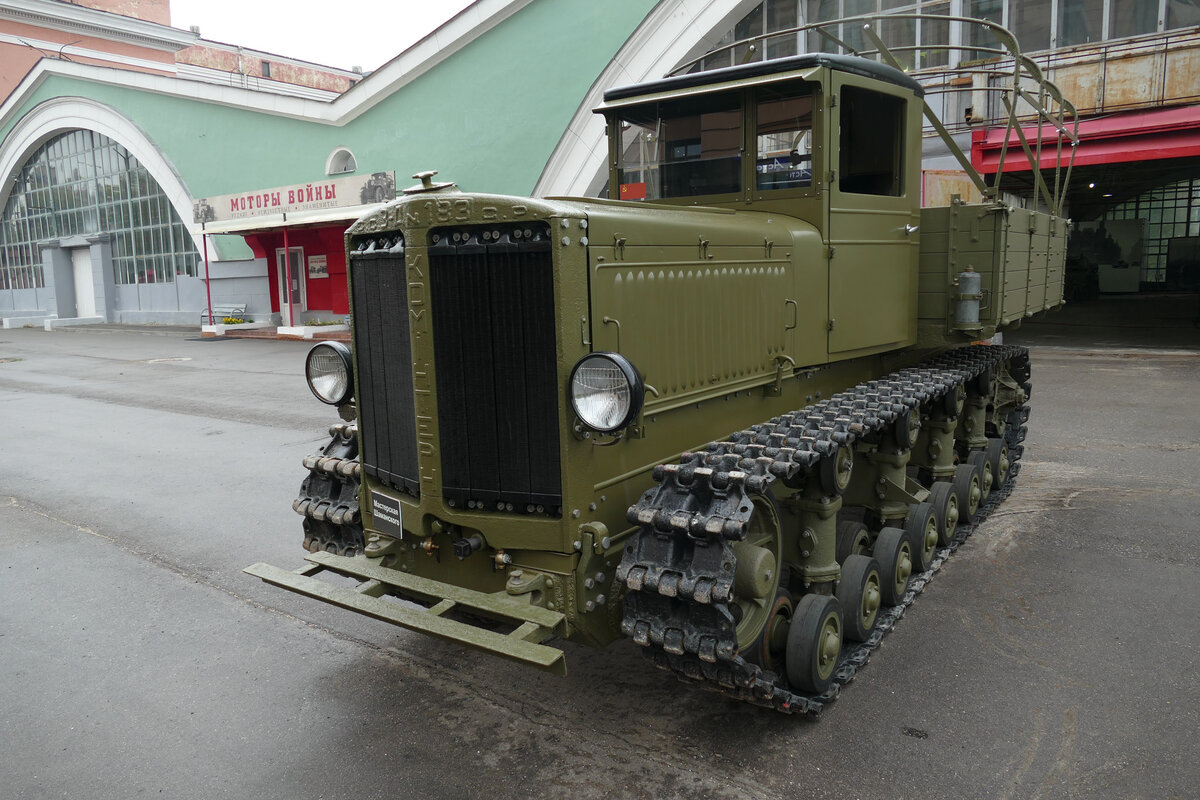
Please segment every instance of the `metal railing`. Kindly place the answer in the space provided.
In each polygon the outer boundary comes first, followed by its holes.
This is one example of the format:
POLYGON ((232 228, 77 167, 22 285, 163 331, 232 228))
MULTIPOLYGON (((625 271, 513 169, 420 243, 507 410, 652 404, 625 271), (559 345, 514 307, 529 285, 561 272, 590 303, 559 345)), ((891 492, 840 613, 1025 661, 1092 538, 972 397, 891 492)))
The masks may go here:
POLYGON ((761 46, 775 39, 813 33, 851 55, 877 59, 903 71, 896 54, 932 50, 969 53, 987 58, 986 67, 978 64, 919 71, 915 76, 925 89, 923 115, 985 199, 996 200, 1014 134, 1033 177, 1038 195, 1052 213, 1061 216, 1078 138, 1078 111, 1035 61, 1023 54, 1013 33, 996 23, 968 17, 905 13, 880 15, 863 15, 802 25, 725 44, 679 66, 669 74, 676 75, 691 71, 715 54, 745 48, 744 62, 754 58, 761 46), (1000 100, 987 106, 1004 110, 983 121, 996 126, 1005 125, 994 182, 989 186, 952 136, 944 120, 934 111, 930 98, 964 91, 985 93, 1000 100), (890 45, 882 38, 883 24, 903 20, 926 21, 940 25, 953 32, 946 42, 890 45), (870 48, 852 46, 835 32, 843 26, 858 26, 870 48), (1045 148, 1055 149, 1053 189, 1048 186, 1040 168, 1045 148), (962 35, 972 26, 992 38, 995 47, 962 35), (1035 119, 1030 136, 1022 125, 1022 119, 1035 119), (975 85, 974 75, 988 76, 981 86, 975 85), (1012 77, 1001 82, 994 81, 998 73, 1012 77), (968 83, 956 82, 955 78, 972 77, 968 83))

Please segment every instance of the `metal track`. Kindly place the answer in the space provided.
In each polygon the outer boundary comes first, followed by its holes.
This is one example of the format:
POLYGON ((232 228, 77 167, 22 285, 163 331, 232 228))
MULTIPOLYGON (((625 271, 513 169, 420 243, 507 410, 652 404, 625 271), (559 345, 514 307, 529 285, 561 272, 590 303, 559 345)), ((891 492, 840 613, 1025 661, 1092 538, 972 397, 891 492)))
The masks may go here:
POLYGON ((299 496, 293 503, 293 509, 304 517, 304 548, 310 552, 327 552, 350 557, 362 552, 364 543, 358 495, 361 479, 361 467, 358 450, 357 425, 338 422, 329 429, 331 441, 320 453, 306 457, 302 462, 309 474, 302 483, 299 496))
POLYGON ((627 587, 622 631, 640 645, 651 662, 689 680, 748 702, 785 712, 819 716, 825 705, 835 699, 949 555, 1008 493, 1019 464, 1028 405, 1009 413, 1005 434, 1013 464, 1007 484, 992 491, 973 524, 960 526, 950 545, 938 552, 929 570, 913 577, 902 603, 881 611, 878 626, 866 642, 843 649, 830 690, 818 697, 794 693, 781 677, 739 656, 733 607, 734 543, 744 538, 753 507, 750 496, 762 494, 777 480, 794 489, 813 479, 828 484, 838 450, 896 421, 906 409, 917 409, 1004 361, 1028 392, 1028 352, 1024 347, 978 346, 951 351, 925 363, 866 382, 813 405, 732 435, 727 441, 709 443, 703 451, 682 454, 681 463, 656 467, 653 475, 658 484, 629 509, 628 519, 642 529, 630 539, 615 577, 627 587))

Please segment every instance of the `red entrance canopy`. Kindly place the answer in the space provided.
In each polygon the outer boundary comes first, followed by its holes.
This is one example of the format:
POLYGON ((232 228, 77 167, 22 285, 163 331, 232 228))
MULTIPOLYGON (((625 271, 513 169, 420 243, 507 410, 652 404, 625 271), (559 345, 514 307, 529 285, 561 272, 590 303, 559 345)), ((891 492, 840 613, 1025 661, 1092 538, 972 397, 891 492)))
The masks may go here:
MULTIPOLYGON (((1074 166, 1109 164, 1200 156, 1200 105, 1118 113, 1080 121, 1078 130, 1079 142, 1075 156, 1074 166)), ((1006 128, 972 131, 971 163, 982 174, 995 174, 1006 128)), ((1004 172, 1029 171, 1030 167, 1015 129, 1010 136, 1004 164, 1004 172)), ((1040 166, 1044 169, 1054 169, 1057 146, 1054 126, 1046 124, 1042 126, 1043 139, 1040 166)), ((1025 126, 1023 132, 1032 149, 1037 135, 1037 126, 1025 126)), ((1064 165, 1069 155, 1069 141, 1064 136, 1063 147, 1064 165)))

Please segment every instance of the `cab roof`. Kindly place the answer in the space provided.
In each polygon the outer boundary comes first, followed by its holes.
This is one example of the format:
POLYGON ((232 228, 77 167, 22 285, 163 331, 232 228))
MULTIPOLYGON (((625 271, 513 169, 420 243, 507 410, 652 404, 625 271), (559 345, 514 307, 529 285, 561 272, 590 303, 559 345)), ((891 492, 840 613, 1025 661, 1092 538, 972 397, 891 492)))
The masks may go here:
POLYGON ((604 101, 609 102, 647 95, 664 93, 708 85, 770 76, 776 74, 821 67, 879 80, 911 90, 918 97, 925 95, 921 85, 907 74, 893 67, 865 58, 825 53, 811 53, 668 77, 654 81, 609 89, 604 94, 604 101))

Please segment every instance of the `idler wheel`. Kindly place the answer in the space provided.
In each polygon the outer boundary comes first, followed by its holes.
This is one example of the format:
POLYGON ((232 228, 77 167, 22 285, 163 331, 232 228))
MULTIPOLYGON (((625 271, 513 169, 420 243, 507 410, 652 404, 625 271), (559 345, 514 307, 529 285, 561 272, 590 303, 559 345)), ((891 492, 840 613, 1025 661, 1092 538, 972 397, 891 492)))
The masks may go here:
POLYGON ((941 523, 938 530, 938 545, 943 547, 949 544, 953 537, 959 521, 958 498, 951 482, 939 481, 933 484, 928 502, 932 505, 941 523))
POLYGON ((750 599, 760 600, 768 596, 778 582, 775 573, 777 566, 775 555, 770 549, 746 542, 737 542, 732 546, 737 560, 734 581, 734 592, 738 596, 750 599))
POLYGON ((836 592, 841 609, 844 626, 844 637, 851 641, 865 641, 875 627, 882 601, 880 569, 875 559, 864 555, 850 555, 842 566, 842 573, 836 592))
POLYGON ((841 610, 837 600, 828 595, 808 594, 801 598, 788 629, 785 665, 788 679, 793 688, 803 693, 820 694, 829 689, 841 650, 843 627, 841 610))
POLYGON ((930 568, 938 545, 941 524, 933 506, 927 502, 909 505, 909 512, 905 522, 905 531, 909 535, 912 546, 913 571, 920 573, 930 568))
POLYGON ((952 483, 958 502, 959 522, 970 523, 976 513, 983 496, 982 491, 982 482, 978 465, 974 464, 959 464, 956 469, 952 483))
POLYGON ((913 569, 912 558, 912 545, 905 531, 899 528, 889 527, 881 529, 874 545, 874 558, 879 565, 881 580, 881 602, 885 605, 891 606, 899 603, 908 589, 913 569))
POLYGON ((753 511, 747 524, 745 540, 736 544, 734 550, 737 561, 734 574, 733 612, 737 621, 737 641, 739 651, 752 649, 777 611, 775 607, 776 596, 780 586, 781 543, 781 527, 776 503, 770 494, 753 495, 753 511))
POLYGON ((785 660, 789 626, 794 614, 794 606, 789 592, 781 587, 777 592, 771 607, 768 619, 759 635, 747 650, 741 653, 746 659, 778 674, 782 674, 785 660))

